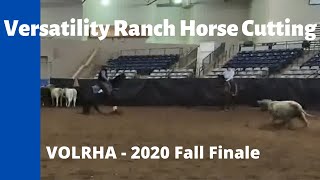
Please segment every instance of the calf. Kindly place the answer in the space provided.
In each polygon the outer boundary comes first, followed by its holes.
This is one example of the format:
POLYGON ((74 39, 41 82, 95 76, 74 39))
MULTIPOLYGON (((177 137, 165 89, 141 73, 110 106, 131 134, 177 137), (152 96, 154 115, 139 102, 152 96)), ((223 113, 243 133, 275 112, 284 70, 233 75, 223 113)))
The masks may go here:
POLYGON ((52 102, 52 105, 58 107, 59 105, 59 99, 60 101, 60 105, 62 108, 62 101, 63 93, 63 89, 61 88, 55 88, 51 87, 50 90, 52 102), (55 100, 56 102, 53 101, 55 100))
POLYGON ((298 118, 304 122, 305 123, 305 127, 309 127, 309 122, 306 117, 306 116, 310 116, 312 117, 313 116, 309 114, 305 112, 305 111, 300 104, 294 101, 273 101, 268 99, 264 99, 264 100, 257 101, 257 102, 260 106, 262 110, 268 110, 272 116, 272 121, 274 122, 277 120, 283 120, 284 124, 288 123, 294 118, 298 118))
POLYGON ((66 99, 66 107, 70 107, 71 102, 73 102, 73 107, 76 107, 77 95, 77 90, 73 88, 64 88, 63 91, 63 93, 66 99))

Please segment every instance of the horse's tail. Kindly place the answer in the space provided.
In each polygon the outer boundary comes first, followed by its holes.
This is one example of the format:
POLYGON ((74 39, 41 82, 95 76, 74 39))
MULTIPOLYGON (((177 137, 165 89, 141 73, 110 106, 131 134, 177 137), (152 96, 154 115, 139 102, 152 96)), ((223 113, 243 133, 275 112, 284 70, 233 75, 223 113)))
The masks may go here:
POLYGON ((63 97, 64 97, 66 92, 64 88, 59 88, 59 90, 58 91, 62 98, 63 97))

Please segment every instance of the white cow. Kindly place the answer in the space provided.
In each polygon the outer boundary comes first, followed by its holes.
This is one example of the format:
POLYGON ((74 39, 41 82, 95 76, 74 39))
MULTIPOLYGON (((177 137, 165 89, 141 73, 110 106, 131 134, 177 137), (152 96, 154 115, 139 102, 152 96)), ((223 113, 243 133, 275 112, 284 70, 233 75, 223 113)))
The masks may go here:
POLYGON ((63 90, 62 88, 58 88, 50 87, 51 97, 52 101, 52 105, 58 107, 59 105, 59 99, 60 101, 60 105, 62 108, 62 100, 63 94, 63 90), (55 99, 55 103, 54 101, 55 99))
POLYGON ((64 88, 63 91, 63 93, 66 99, 66 107, 70 107, 71 102, 73 102, 73 107, 76 107, 77 95, 77 90, 73 88, 64 88))
POLYGON ((309 125, 309 121, 307 120, 306 115, 311 117, 313 116, 309 114, 305 112, 305 111, 300 104, 294 101, 273 101, 268 99, 264 99, 264 100, 257 101, 260 106, 262 110, 268 110, 272 116, 272 121, 274 122, 277 120, 283 120, 283 123, 286 124, 290 122, 293 118, 298 118, 304 122, 306 127, 310 126, 309 125))

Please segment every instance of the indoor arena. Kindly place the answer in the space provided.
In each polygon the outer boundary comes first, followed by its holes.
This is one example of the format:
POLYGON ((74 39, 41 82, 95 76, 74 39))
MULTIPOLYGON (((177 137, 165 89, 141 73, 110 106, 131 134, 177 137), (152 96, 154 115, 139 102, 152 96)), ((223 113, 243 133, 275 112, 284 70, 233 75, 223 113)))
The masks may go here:
MULTIPOLYGON (((313 0, 140 0, 41 0, 41 24, 60 24, 75 19, 88 19, 99 24, 109 25, 106 37, 101 41, 103 33, 99 27, 91 28, 89 35, 57 37, 53 36, 42 37, 41 44, 41 179, 46 180, 125 180, 164 180, 168 179, 195 180, 311 180, 320 179, 320 147, 319 143, 320 131, 320 1, 313 0), (303 28, 295 28, 302 31, 287 35, 278 32, 273 36, 261 33, 248 36, 241 30, 242 24, 248 20, 252 20, 259 25, 271 22, 291 23, 298 27, 311 27, 305 33, 303 28), (194 35, 179 35, 182 30, 181 22, 194 21, 198 27, 202 25, 234 25, 241 28, 235 36, 229 33, 205 33, 200 36, 194 35), (209 146, 220 146, 226 149, 258 149, 261 153, 259 159, 209 159, 209 146), (70 157, 84 152, 78 150, 84 147, 114 147, 117 159, 76 159, 70 157), (143 147, 169 147, 168 158, 152 159, 148 158, 132 159, 134 146, 143 147), (175 149, 178 145, 192 150, 199 146, 204 146, 204 157, 200 159, 175 158, 175 149), (48 147, 73 147, 69 158, 51 159, 48 147), (135 33, 143 27, 153 27, 163 23, 165 19, 169 20, 167 26, 171 27, 163 34, 172 34, 174 30, 174 36, 151 36, 158 33, 156 29, 151 33, 145 28, 143 33, 135 33), (121 30, 129 33, 118 34, 115 22, 122 19, 129 24, 134 24, 134 30, 129 26, 121 30), (310 33, 314 35, 313 41, 304 37, 313 37, 310 33)), ((57 154, 68 154, 67 150, 57 150, 57 154)))

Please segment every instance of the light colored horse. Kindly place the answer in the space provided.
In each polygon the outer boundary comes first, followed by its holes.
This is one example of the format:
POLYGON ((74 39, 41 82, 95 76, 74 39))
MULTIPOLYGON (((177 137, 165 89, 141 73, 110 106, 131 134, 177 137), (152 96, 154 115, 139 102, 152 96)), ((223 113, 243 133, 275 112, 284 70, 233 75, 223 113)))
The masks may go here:
POLYGON ((63 91, 63 93, 66 99, 66 107, 70 107, 71 102, 73 102, 73 107, 76 107, 77 95, 78 94, 76 89, 72 88, 64 88, 63 91))

